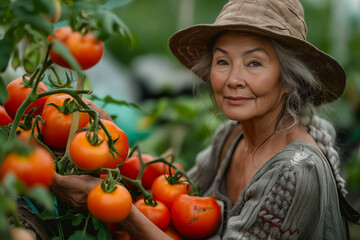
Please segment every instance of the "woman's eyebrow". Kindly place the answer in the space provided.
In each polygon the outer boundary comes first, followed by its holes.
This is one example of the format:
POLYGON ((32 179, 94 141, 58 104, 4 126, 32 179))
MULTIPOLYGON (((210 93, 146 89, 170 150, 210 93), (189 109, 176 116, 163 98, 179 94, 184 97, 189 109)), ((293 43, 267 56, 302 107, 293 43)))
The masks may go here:
MULTIPOLYGON (((266 51, 262 48, 259 47, 259 48, 250 49, 246 51, 242 54, 243 56, 251 54, 255 52, 262 52, 266 53, 266 51)), ((229 53, 225 50, 221 48, 217 47, 215 48, 214 48, 213 52, 219 51, 225 54, 227 54, 229 53)))

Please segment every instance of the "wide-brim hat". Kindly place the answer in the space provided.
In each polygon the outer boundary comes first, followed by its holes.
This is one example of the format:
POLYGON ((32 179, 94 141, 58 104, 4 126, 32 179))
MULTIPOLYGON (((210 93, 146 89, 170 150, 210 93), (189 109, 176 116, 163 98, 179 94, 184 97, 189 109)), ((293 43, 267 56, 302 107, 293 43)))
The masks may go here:
MULTIPOLYGON (((323 84, 324 88, 318 98, 313 100, 315 105, 331 102, 341 96, 345 88, 346 80, 346 75, 343 68, 334 58, 317 48, 306 40, 307 27, 304 18, 304 10, 301 4, 298 0, 230 0, 224 7, 217 18, 214 24, 201 24, 192 26, 179 31, 171 36, 168 43, 173 55, 187 68, 191 69, 198 60, 202 58, 209 49, 209 44, 215 36, 225 31, 237 31, 253 33, 266 37, 275 39, 295 50, 296 55, 303 60, 323 84)), ((199 73, 193 72, 199 76, 199 73)))

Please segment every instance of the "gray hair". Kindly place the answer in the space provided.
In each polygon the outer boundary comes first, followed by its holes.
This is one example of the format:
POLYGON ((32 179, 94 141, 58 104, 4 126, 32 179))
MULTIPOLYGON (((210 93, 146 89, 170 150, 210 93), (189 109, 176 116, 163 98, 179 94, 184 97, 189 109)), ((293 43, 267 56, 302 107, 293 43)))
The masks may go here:
POLYGON ((316 115, 315 107, 313 102, 321 92, 323 87, 317 77, 301 59, 297 58, 293 50, 285 47, 281 44, 273 40, 273 46, 279 57, 281 66, 280 75, 282 83, 289 91, 287 95, 285 106, 285 111, 292 120, 291 126, 294 126, 300 122, 303 126, 313 138, 330 163, 334 171, 337 184, 344 196, 348 193, 345 188, 345 179, 341 176, 340 163, 340 157, 335 145, 336 133, 334 126, 327 120, 316 115))
MULTIPOLYGON (((317 77, 303 61, 297 57, 293 50, 274 40, 272 40, 274 48, 279 58, 281 67, 280 70, 280 76, 283 86, 289 90, 287 94, 284 109, 278 119, 277 126, 280 131, 285 131, 290 129, 300 123, 314 139, 331 165, 334 171, 337 184, 343 194, 346 195, 345 180, 341 175, 340 164, 340 158, 335 146, 336 134, 334 126, 328 121, 316 115, 315 107, 313 103, 321 94, 323 87, 317 77)), ((197 73, 197 75, 207 83, 209 88, 212 90, 210 76, 211 71, 212 53, 209 47, 209 51, 198 61, 193 66, 192 71, 197 73)), ((213 91, 209 91, 214 103, 213 91)))

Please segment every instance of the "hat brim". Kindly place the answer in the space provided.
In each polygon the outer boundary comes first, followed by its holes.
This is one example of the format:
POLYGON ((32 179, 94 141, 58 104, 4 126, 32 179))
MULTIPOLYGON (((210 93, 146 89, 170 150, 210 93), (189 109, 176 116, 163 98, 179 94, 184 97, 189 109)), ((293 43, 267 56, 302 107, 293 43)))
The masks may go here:
MULTIPOLYGON (((201 58, 208 49, 208 42, 218 34, 224 31, 235 31, 248 32, 275 39, 296 50, 299 58, 303 60, 316 75, 326 88, 326 90, 321 99, 316 99, 315 105, 317 105, 330 102, 340 97, 345 89, 346 77, 345 71, 342 67, 334 58, 317 48, 309 42, 291 36, 278 34, 267 29, 244 24, 225 25, 199 24, 179 31, 172 35, 169 40, 168 44, 173 55, 186 67, 190 69, 192 68, 194 63, 201 58)), ((194 73, 198 75, 195 71, 194 73)))

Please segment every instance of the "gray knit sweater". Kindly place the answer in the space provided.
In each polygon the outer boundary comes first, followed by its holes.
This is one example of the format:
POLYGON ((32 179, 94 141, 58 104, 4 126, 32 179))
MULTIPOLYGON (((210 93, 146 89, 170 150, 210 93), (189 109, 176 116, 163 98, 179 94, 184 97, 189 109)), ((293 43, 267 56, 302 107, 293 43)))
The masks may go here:
POLYGON ((225 180, 225 175, 233 153, 238 141, 242 138, 241 134, 233 141, 224 158, 220 170, 218 167, 221 149, 225 139, 236 125, 234 121, 228 121, 219 128, 215 134, 211 145, 197 156, 196 165, 188 172, 190 177, 198 184, 204 196, 212 196, 224 204, 223 221, 216 234, 208 239, 296 239, 313 240, 330 239, 339 240, 346 239, 345 224, 339 210, 336 184, 331 172, 330 165, 321 152, 314 147, 299 140, 295 140, 270 159, 256 172, 248 186, 244 190, 234 206, 226 195, 225 180))

